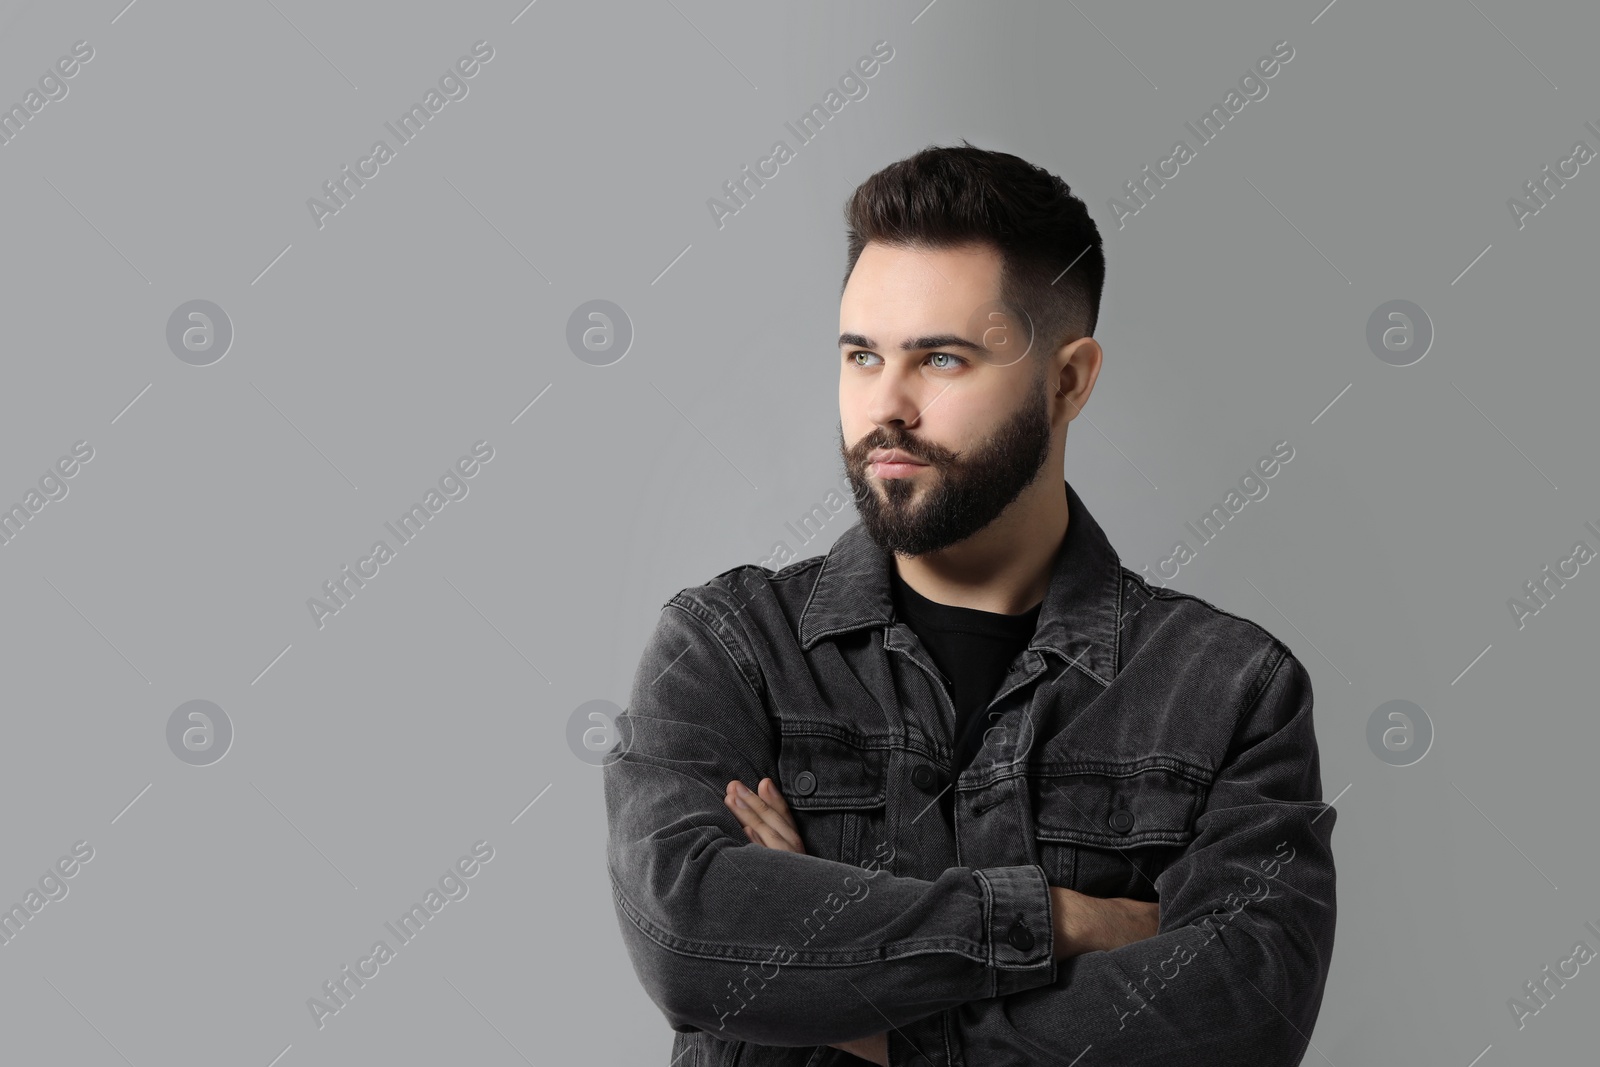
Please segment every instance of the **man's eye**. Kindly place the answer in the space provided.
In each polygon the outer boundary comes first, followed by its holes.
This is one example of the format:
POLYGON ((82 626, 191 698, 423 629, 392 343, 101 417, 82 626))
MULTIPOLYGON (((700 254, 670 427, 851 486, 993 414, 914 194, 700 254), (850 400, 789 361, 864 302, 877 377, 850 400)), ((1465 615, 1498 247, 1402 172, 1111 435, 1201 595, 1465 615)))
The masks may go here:
MULTIPOLYGON (((933 352, 927 358, 930 362, 934 360, 942 360, 947 362, 933 364, 934 369, 945 370, 967 365, 968 361, 949 353, 939 352, 933 352)), ((878 358, 875 353, 859 350, 848 353, 846 357, 858 366, 871 365, 862 362, 860 357, 871 359, 878 358)))

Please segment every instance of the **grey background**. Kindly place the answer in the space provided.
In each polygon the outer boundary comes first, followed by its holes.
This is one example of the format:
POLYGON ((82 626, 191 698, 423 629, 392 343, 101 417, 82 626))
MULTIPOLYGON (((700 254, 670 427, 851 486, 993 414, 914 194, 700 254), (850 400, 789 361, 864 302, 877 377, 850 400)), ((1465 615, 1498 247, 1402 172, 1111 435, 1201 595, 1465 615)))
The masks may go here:
POLYGON ((567 748, 568 716, 587 700, 624 701, 641 644, 671 593, 787 543, 797 558, 826 551, 852 512, 804 543, 785 527, 838 485, 836 332, 844 197, 871 172, 928 144, 967 139, 1047 166, 1083 196, 1104 233, 1109 270, 1099 330, 1107 359, 1093 400, 1070 434, 1067 473, 1132 568, 1153 567, 1277 440, 1293 444, 1294 460, 1171 582, 1280 635, 1314 676, 1326 800, 1337 801, 1341 923, 1310 1063, 1557 1064, 1592 1056, 1600 980, 1590 965, 1519 1032, 1506 1001, 1600 922, 1591 775, 1597 747, 1592 674, 1600 580, 1591 564, 1520 630, 1505 603, 1600 521, 1593 429, 1597 166, 1591 163, 1519 231, 1505 203, 1600 121, 1594 5, 1493 0, 1312 4, 933 3, 755 5, 721 2, 389 4, 107 2, 0 7, 0 103, 16 102, 80 38, 96 55, 0 154, 5 199, 0 504, 16 501, 80 438, 95 458, 1 551, 0 903, 14 903, 79 839, 96 854, 0 955, 0 1038, 6 1062, 93 1064, 665 1063, 671 1031, 637 985, 620 943, 605 875, 600 776, 567 748), (319 1031, 305 1004, 479 839, 496 849, 469 888, 319 1031), (469 488, 319 631, 305 604, 481 438, 496 450, 469 488), (1296 51, 1268 88, 1121 230, 1107 203, 1281 39, 1296 51), (481 38, 495 58, 320 231, 304 205, 481 38), (826 128, 719 230, 705 206, 881 39, 895 54, 826 128), (1394 298, 1421 305, 1437 333, 1422 362, 1394 368, 1366 347, 1368 315, 1394 298), (615 301, 636 330, 626 358, 597 368, 567 349, 567 316, 591 298, 615 301), (1421 705, 1436 731, 1426 759, 1395 768, 1367 747, 1368 716, 1394 698, 1421 705), (167 349, 167 317, 194 298, 221 305, 235 332, 225 359, 195 368, 167 349), (167 718, 195 698, 222 706, 236 733, 226 759, 191 767, 167 748, 167 718))

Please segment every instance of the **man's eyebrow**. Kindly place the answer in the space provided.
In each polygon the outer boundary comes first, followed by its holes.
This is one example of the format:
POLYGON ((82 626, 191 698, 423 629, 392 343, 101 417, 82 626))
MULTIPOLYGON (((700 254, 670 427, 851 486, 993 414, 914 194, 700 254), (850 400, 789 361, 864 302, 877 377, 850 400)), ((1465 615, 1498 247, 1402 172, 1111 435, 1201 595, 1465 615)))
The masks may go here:
MULTIPOLYGON (((911 338, 903 341, 899 347, 906 351, 914 351, 941 348, 959 348, 979 352, 986 351, 981 345, 954 334, 942 334, 911 338)), ((840 335, 839 344, 841 348, 846 346, 870 349, 877 349, 876 343, 861 334, 847 332, 840 335)))

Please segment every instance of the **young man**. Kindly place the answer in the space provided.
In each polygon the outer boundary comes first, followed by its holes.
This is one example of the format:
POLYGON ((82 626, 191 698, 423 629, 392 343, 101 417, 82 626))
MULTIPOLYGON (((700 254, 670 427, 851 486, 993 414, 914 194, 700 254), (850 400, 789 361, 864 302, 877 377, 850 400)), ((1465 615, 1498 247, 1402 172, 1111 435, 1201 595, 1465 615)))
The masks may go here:
POLYGON ((849 257, 840 310, 840 448, 860 518, 827 553, 778 568, 738 566, 670 599, 643 654, 604 783, 609 825, 607 860, 624 941, 642 985, 675 1030, 673 1063, 746 1067, 1144 1065, 1288 1067, 1301 1061, 1320 1007, 1335 931, 1334 811, 1323 803, 1308 672, 1272 633, 1195 597, 1151 585, 1126 568, 1062 472, 1068 426, 1090 398, 1103 358, 1093 335, 1105 270, 1100 237, 1084 206, 1060 180, 1014 156, 964 147, 929 148, 868 178, 848 201, 849 257))

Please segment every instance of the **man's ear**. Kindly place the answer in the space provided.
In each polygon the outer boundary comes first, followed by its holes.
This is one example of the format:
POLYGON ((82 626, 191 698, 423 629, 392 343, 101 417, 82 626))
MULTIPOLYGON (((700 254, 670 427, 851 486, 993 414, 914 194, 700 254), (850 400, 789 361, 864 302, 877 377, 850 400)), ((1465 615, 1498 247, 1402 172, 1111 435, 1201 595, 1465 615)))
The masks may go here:
POLYGON ((1058 351, 1055 362, 1049 372, 1055 375, 1056 399, 1066 399, 1073 393, 1079 394, 1077 401, 1067 400, 1074 406, 1070 414, 1073 418, 1087 402, 1096 382, 1103 358, 1103 352, 1094 337, 1082 337, 1063 345, 1058 351), (1069 387, 1062 380, 1070 365, 1074 383, 1069 387))

